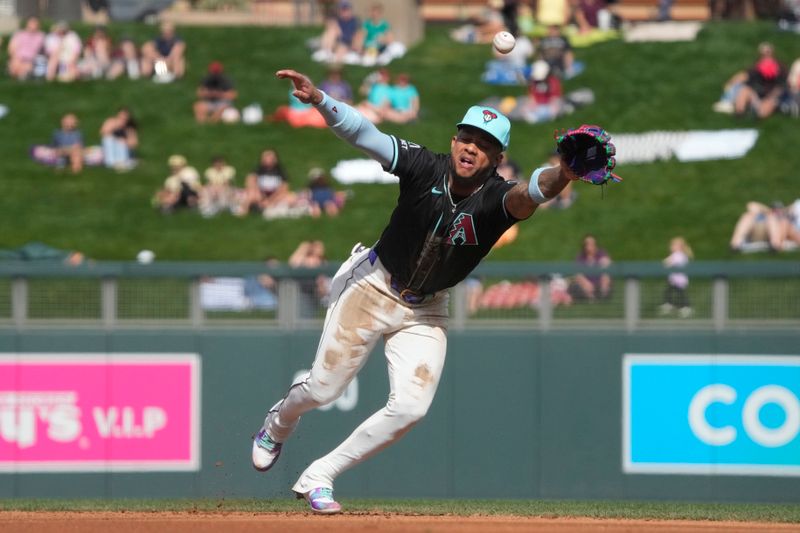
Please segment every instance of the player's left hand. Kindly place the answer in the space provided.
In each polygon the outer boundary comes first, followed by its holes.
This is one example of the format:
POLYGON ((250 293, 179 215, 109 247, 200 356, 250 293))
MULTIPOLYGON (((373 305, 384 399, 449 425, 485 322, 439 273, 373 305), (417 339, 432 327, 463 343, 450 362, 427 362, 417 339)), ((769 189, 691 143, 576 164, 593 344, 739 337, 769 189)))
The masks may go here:
POLYGON ((281 79, 290 79, 294 85, 295 89, 292 94, 303 103, 319 104, 323 98, 322 94, 308 77, 303 74, 291 69, 284 69, 276 72, 276 76, 281 79))
POLYGON ((616 150, 614 145, 610 141, 611 137, 607 132, 598 126, 585 124, 578 128, 554 133, 562 163, 574 174, 574 179, 578 179, 597 185, 603 185, 609 181, 620 182, 621 178, 612 172, 616 164, 614 157, 616 150))

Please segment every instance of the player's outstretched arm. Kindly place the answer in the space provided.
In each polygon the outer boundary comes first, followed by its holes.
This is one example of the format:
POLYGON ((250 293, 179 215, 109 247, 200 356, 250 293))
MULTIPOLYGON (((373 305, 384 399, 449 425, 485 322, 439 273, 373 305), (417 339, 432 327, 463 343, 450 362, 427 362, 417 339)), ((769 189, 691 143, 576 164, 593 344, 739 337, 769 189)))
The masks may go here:
POLYGON ((279 70, 276 74, 278 78, 291 80, 294 86, 293 95, 302 102, 314 105, 319 111, 335 134, 353 146, 361 150, 387 168, 393 163, 395 155, 395 144, 392 137, 381 132, 359 112, 347 104, 336 100, 318 89, 308 77, 291 69, 279 70))
POLYGON ((539 205, 557 196, 571 180, 578 179, 568 166, 562 163, 559 167, 545 167, 537 169, 532 173, 530 182, 521 181, 509 191, 505 198, 505 206, 508 213, 518 219, 522 220, 531 216, 539 205))

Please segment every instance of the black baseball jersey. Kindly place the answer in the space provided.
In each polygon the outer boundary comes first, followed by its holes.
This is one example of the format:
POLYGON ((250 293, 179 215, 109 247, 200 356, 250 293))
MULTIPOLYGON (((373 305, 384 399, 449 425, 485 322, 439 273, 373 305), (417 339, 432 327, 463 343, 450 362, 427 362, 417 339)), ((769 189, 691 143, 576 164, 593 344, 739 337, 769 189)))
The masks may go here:
POLYGON ((448 181, 451 154, 438 154, 408 141, 392 137, 395 144, 395 160, 393 166, 385 169, 400 177, 400 192, 397 205, 375 249, 382 262, 400 285, 422 294, 428 294, 451 287, 467 277, 507 229, 518 221, 504 208, 504 196, 517 182, 507 182, 495 172, 482 187, 466 198, 454 198, 449 190, 448 181))

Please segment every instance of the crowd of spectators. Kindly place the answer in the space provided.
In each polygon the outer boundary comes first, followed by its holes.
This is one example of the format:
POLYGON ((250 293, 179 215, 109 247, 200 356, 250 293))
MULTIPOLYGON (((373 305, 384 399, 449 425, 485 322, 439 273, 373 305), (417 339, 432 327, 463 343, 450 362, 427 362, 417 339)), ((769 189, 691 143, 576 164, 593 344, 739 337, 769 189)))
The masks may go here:
MULTIPOLYGON (((603 0, 539 1, 535 8, 528 2, 490 1, 484 17, 471 27, 454 31, 453 37, 470 42, 488 42, 497 30, 508 29, 519 36, 513 54, 497 54, 486 68, 497 78, 483 80, 493 83, 526 83, 527 90, 509 113, 530 122, 550 121, 570 108, 562 84, 584 70, 564 32, 565 25, 572 23, 583 33, 608 25, 608 7, 603 0), (532 39, 520 34, 530 25, 529 17, 549 22, 543 35, 532 39)), ((214 156, 202 175, 180 154, 168 158, 169 175, 153 197, 153 205, 163 213, 194 209, 206 217, 227 213, 242 217, 254 214, 266 218, 337 216, 347 200, 347 193, 334 189, 327 171, 317 167, 309 169, 306 187, 294 191, 276 150, 267 148, 259 154, 257 162, 238 187, 236 169, 222 156, 214 156)), ((149 78, 162 83, 184 76, 186 46, 171 23, 162 24, 158 36, 139 47, 125 35, 115 42, 104 27, 96 27, 85 42, 64 22, 55 22, 46 35, 36 17, 30 17, 8 43, 8 74, 14 78, 69 82, 81 79, 149 78)), ((355 92, 343 76, 341 63, 371 65, 388 63, 394 56, 388 52, 396 42, 379 3, 372 6, 369 18, 361 22, 348 1, 341 1, 326 24, 315 59, 332 63, 319 87, 336 99, 355 104, 355 92)), ((99 147, 87 145, 76 114, 65 113, 49 144, 33 147, 35 160, 79 174, 85 165, 101 164, 118 171, 128 171, 136 165, 140 126, 130 109, 122 106, 104 120, 99 131, 99 147)), ((779 109, 797 114, 800 101, 800 59, 786 67, 770 43, 761 43, 755 63, 730 77, 715 111, 766 118, 779 109)), ((800 198, 787 207, 778 201, 769 206, 751 201, 736 224, 729 246, 735 252, 794 250, 800 246, 800 198)), ((409 75, 382 68, 367 77, 357 93, 364 99, 355 106, 372 122, 408 123, 419 119, 420 96, 409 75)), ((239 92, 219 61, 213 61, 197 88, 193 112, 197 123, 239 120, 235 104, 239 92)), ((593 270, 565 279, 555 275, 550 284, 551 302, 555 305, 609 301, 614 289, 610 274, 593 270)), ((534 304, 539 296, 538 280, 526 280, 516 284, 502 283, 485 287, 471 279, 470 311, 534 304)), ((688 293, 688 277, 682 272, 671 272, 668 277, 659 313, 687 318, 693 314, 688 293)), ((589 269, 606 269, 612 264, 610 256, 593 235, 586 235, 575 262, 589 269)), ((288 260, 293 268, 317 268, 326 262, 323 242, 302 242, 288 260)), ((283 117, 293 124, 324 126, 316 110, 290 96, 283 117)), ((671 239, 664 267, 682 269, 694 258, 691 248, 682 236, 671 239)), ((330 279, 320 275, 301 289, 314 301, 324 301, 330 279)), ((543 209, 567 209, 575 202, 576 194, 570 185, 543 209)), ((274 297, 265 306, 274 306, 276 281, 268 276, 251 282, 250 292, 266 291, 274 297)), ((519 174, 519 165, 506 157, 497 170, 506 179, 528 178, 519 174)), ((515 242, 519 231, 516 225, 497 242, 497 249, 515 242)), ((558 154, 553 154, 549 164, 557 164, 558 154)))
POLYGON ((144 43, 140 49, 129 36, 121 36, 115 43, 104 26, 97 26, 84 43, 66 21, 56 21, 51 26, 49 32, 45 34, 37 17, 29 17, 22 28, 13 33, 8 45, 8 73, 17 80, 42 79, 49 81, 71 82, 81 79, 113 79, 126 75, 132 79, 143 77, 159 82, 168 82, 184 76, 186 43, 176 34, 174 23, 162 22, 158 35, 144 43))
POLYGON ((392 75, 388 69, 380 69, 366 77, 358 91, 366 98, 355 107, 368 119, 376 124, 386 121, 396 123, 410 123, 418 118, 420 107, 420 95, 407 73, 397 73, 392 80, 392 75))
POLYGON ((80 173, 85 166, 104 166, 122 173, 134 168, 137 163, 136 152, 139 142, 138 125, 130 110, 124 106, 104 120, 99 130, 100 145, 87 145, 76 114, 71 112, 61 116, 60 127, 53 131, 49 144, 36 144, 31 147, 31 156, 34 161, 60 169, 68 167, 74 175, 80 173))
POLYGON ((167 214, 184 209, 198 210, 205 218, 226 212, 241 217, 256 213, 266 219, 328 216, 333 217, 337 216, 347 200, 348 191, 335 191, 327 171, 318 167, 311 168, 308 173, 306 186, 296 191, 290 187, 289 178, 282 165, 276 150, 269 148, 262 151, 253 170, 246 175, 241 187, 236 186, 236 169, 221 155, 214 156, 202 175, 180 154, 171 155, 168 160, 169 175, 153 198, 153 205, 163 213, 167 214))
POLYGON ((337 3, 334 11, 326 18, 322 35, 313 42, 314 51, 311 58, 316 61, 337 64, 357 64, 367 66, 384 65, 405 54, 406 48, 393 34, 390 23, 384 16, 382 3, 375 3, 370 6, 368 17, 362 22, 355 12, 352 3, 347 0, 342 0, 337 3))

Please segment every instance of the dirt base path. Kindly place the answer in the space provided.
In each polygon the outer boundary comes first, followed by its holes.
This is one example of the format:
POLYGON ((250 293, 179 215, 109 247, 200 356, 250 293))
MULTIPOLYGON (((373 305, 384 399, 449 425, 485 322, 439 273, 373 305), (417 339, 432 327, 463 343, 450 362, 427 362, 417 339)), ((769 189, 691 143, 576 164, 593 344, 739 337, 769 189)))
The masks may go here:
POLYGON ((0 512, 0 532, 65 533, 71 532, 102 533, 162 532, 179 533, 235 533, 254 532, 265 533, 304 532, 323 533, 364 532, 374 533, 393 532, 514 533, 526 531, 564 533, 628 533, 647 531, 662 533, 755 533, 800 531, 800 525, 734 522, 668 521, 652 521, 576 518, 553 518, 494 516, 412 516, 392 514, 345 514, 334 516, 320 516, 292 513, 168 513, 118 512, 0 512))

